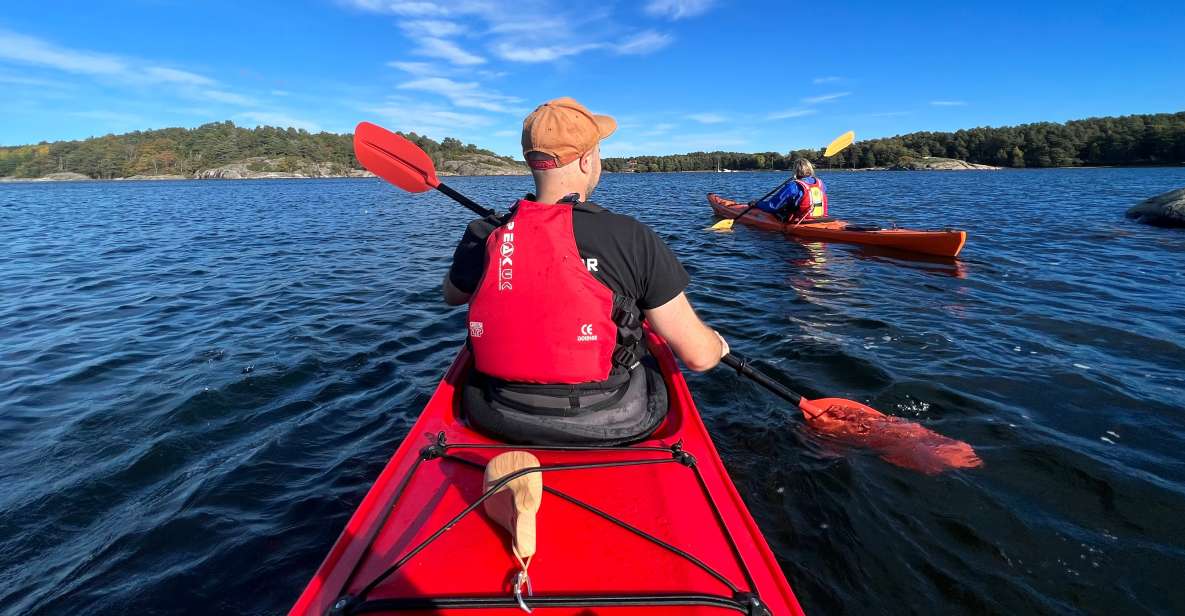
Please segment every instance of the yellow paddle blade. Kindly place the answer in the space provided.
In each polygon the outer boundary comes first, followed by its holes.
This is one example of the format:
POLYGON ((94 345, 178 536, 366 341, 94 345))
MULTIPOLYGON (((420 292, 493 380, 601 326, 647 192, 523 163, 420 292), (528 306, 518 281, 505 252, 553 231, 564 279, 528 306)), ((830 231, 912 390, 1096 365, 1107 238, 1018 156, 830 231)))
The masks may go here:
POLYGON ((725 219, 716 223, 710 227, 709 226, 709 230, 731 230, 734 224, 734 219, 725 219))
POLYGON ((854 141, 855 137, 854 131, 848 131, 835 139, 827 148, 824 155, 826 157, 832 156, 838 153, 850 145, 854 141))

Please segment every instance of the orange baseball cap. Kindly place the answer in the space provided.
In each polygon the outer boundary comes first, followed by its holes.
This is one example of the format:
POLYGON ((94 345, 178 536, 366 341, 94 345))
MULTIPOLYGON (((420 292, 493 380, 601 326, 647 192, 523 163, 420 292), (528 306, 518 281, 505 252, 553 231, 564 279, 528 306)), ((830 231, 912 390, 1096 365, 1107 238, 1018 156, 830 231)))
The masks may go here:
POLYGON ((567 165, 595 147, 599 141, 611 135, 617 127, 616 121, 610 116, 592 114, 586 107, 569 97, 562 97, 547 102, 535 109, 523 122, 522 143, 524 155, 534 152, 549 155, 552 159, 528 160, 529 166, 534 169, 550 169, 567 165))

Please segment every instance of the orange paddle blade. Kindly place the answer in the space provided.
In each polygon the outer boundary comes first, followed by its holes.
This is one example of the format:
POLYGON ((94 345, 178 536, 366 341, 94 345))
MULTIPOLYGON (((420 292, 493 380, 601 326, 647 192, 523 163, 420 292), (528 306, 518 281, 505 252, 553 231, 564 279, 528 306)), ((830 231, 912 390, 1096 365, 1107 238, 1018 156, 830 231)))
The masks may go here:
POLYGON ((799 405, 811 427, 822 434, 848 445, 867 447, 877 451, 882 459, 895 465, 928 474, 935 474, 952 468, 974 468, 982 465, 982 461, 969 444, 936 433, 915 422, 884 414, 870 407, 851 400, 836 398, 809 400, 803 398, 799 405))
POLYGON ((424 192, 440 185, 432 160, 427 153, 410 141, 400 135, 368 122, 362 122, 357 125, 354 135, 354 148, 356 157, 364 167, 385 180, 409 192, 424 192))

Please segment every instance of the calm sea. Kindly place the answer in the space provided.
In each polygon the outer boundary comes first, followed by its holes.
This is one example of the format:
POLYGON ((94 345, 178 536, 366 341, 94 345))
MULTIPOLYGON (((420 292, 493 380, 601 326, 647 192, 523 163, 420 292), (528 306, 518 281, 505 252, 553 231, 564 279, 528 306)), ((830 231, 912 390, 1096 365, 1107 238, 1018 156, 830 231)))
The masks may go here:
MULTIPOLYGON (((703 195, 710 190, 745 200, 761 195, 781 179, 771 174, 609 175, 596 200, 651 224, 681 257, 693 279, 689 293, 701 316, 781 379, 810 395, 852 397, 974 444, 986 462, 982 469, 929 477, 888 465, 869 452, 838 450, 810 434, 786 405, 724 369, 689 379, 694 395, 731 472, 809 613, 1181 614, 1185 602, 1185 300, 1185 232, 1143 227, 1123 219, 1123 210, 1139 199, 1185 185, 1185 169, 1092 169, 950 173, 827 173, 834 214, 860 222, 968 229, 971 238, 959 262, 910 258, 847 245, 802 243, 743 227, 727 234, 702 231, 713 221, 703 195)), ((469 215, 440 195, 406 195, 376 180, 0 184, 0 614, 275 614, 289 607, 427 399, 464 336, 464 310, 442 305, 439 284, 469 215)), ((500 209, 529 188, 526 177, 449 179, 454 188, 500 209)))

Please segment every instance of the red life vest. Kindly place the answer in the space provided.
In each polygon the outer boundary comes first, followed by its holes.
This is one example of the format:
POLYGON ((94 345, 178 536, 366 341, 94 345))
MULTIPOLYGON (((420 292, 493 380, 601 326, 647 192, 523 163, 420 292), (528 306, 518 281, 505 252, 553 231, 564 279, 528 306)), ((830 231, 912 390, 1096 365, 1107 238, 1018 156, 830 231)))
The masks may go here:
POLYGON ((825 188, 820 179, 815 178, 815 184, 809 184, 797 178, 795 182, 803 192, 797 203, 797 216, 804 220, 809 220, 815 218, 825 218, 828 214, 828 201, 825 188))
POLYGON ((614 292, 590 274, 578 251, 573 229, 573 206, 569 204, 545 204, 520 199, 509 221, 492 232, 486 243, 486 262, 483 276, 469 303, 469 336, 477 371, 502 380, 527 383, 571 384, 605 381, 613 368, 619 328, 614 319, 614 292))

